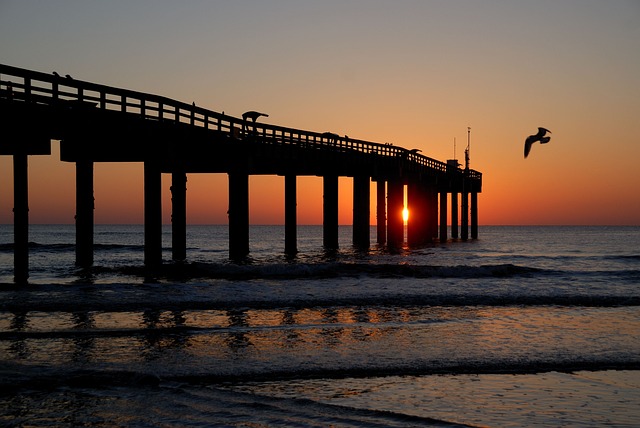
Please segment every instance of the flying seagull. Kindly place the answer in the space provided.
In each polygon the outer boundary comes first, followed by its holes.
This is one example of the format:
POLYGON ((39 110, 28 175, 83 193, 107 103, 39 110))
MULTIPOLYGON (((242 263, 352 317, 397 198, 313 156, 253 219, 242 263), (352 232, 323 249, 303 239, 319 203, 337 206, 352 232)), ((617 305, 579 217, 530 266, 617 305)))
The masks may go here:
POLYGON ((268 114, 262 113, 255 111, 248 111, 244 113, 243 113, 242 117, 244 121, 247 121, 247 119, 250 119, 255 123, 257 119, 261 116, 269 117, 268 116, 268 114))
POLYGON ((540 144, 545 144, 549 142, 551 137, 545 137, 546 132, 551 133, 548 129, 542 127, 538 127, 538 131, 537 133, 526 138, 525 142, 524 151, 524 156, 526 159, 531 149, 532 144, 536 142, 540 142, 540 144))

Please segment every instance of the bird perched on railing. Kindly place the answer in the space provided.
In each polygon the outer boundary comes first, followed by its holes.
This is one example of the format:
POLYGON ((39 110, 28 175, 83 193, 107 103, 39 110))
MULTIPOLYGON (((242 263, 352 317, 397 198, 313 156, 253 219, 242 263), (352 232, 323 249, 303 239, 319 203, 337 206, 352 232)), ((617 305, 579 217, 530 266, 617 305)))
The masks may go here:
POLYGON ((59 78, 61 76, 55 71, 52 72, 52 73, 54 76, 59 78))
POLYGON ((542 127, 538 127, 538 131, 537 133, 526 138, 524 148, 524 156, 526 159, 531 149, 532 144, 536 142, 540 142, 540 144, 545 144, 549 142, 551 137, 545 137, 546 133, 552 133, 547 129, 542 127))
POLYGON ((331 132, 325 132, 321 134, 322 136, 323 137, 329 140, 330 142, 335 143, 340 137, 339 135, 331 132))

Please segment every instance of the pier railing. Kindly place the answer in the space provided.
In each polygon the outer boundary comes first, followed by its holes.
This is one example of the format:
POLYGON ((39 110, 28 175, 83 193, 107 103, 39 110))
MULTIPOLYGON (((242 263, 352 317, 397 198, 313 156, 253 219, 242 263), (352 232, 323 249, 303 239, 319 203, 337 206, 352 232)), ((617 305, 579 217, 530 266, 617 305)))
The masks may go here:
MULTIPOLYGON (((70 105, 80 104, 101 109, 138 115, 143 119, 179 123, 228 133, 235 138, 250 138, 268 144, 290 145, 305 148, 316 148, 322 150, 357 152, 401 159, 411 165, 443 173, 448 171, 447 164, 401 147, 355 139, 326 132, 322 133, 247 121, 200 107, 161 96, 124 89, 78 80, 72 77, 34 71, 0 64, 0 97, 2 98, 48 105, 58 105, 66 103, 70 105)), ((474 170, 467 170, 467 176, 472 179, 481 179, 481 173, 474 170)))

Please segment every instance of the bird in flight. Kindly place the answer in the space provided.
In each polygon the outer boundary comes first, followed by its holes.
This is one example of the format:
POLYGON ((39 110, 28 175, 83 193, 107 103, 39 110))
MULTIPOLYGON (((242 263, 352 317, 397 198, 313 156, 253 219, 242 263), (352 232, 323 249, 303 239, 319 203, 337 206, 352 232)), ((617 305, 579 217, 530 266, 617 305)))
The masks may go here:
POLYGON ((524 156, 526 159, 531 149, 532 144, 536 142, 540 142, 540 144, 545 144, 549 142, 551 137, 545 137, 546 133, 552 133, 547 129, 542 127, 538 127, 538 131, 536 134, 528 136, 525 141, 524 152, 524 156))
POLYGON ((242 117, 245 122, 246 120, 250 119, 255 123, 257 119, 261 116, 269 117, 268 116, 268 114, 262 113, 255 111, 248 111, 244 113, 243 113, 242 117))

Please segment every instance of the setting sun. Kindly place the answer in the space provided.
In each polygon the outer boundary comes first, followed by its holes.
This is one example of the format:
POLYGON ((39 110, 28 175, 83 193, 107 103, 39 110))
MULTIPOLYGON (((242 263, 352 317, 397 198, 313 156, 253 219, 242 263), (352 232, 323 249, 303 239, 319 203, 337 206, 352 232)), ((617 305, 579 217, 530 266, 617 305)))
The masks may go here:
POLYGON ((405 207, 403 210, 402 214, 403 220, 405 224, 408 222, 409 214, 409 210, 405 207))

